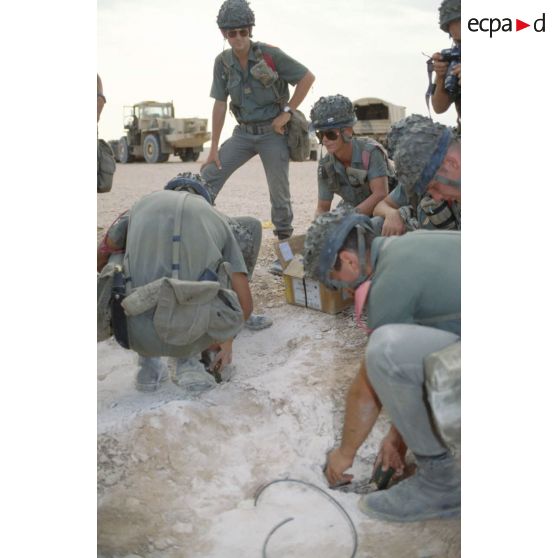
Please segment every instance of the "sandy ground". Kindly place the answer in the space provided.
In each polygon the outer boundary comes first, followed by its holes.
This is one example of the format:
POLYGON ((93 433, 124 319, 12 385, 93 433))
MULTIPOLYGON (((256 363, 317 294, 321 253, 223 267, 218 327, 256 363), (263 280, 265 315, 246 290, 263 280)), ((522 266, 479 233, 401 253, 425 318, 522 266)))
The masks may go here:
MULTIPOLYGON (((342 515, 322 494, 292 483, 279 483, 268 488, 254 507, 256 488, 278 478, 307 480, 327 490, 321 470, 326 452, 340 439, 346 389, 356 372, 366 344, 365 334, 354 325, 351 309, 334 316, 285 304, 282 280, 265 272, 274 257, 267 187, 262 165, 256 157, 233 175, 220 194, 217 207, 231 216, 252 215, 264 222, 264 240, 252 284, 256 310, 274 318, 273 328, 259 332, 242 331, 235 342, 232 380, 197 398, 189 398, 169 380, 155 395, 135 391, 136 356, 111 340, 98 344, 98 554, 103 557, 184 558, 228 558, 261 556, 264 540, 273 527, 288 517, 295 518, 273 534, 268 546, 268 557, 299 557, 342 558, 351 554, 351 530, 342 515)), ((357 529, 359 540, 357 556, 387 558, 455 557, 460 555, 460 520, 431 521, 404 525, 370 520, 357 509, 358 495, 327 491, 346 509, 357 529)), ((173 156, 168 163, 149 165, 144 163, 118 164, 112 193, 98 196, 98 238, 118 215, 145 194, 161 189, 168 180, 183 170, 199 171, 200 163, 183 163, 173 156)), ((295 233, 304 233, 313 216, 317 191, 315 162, 291 163, 290 173, 295 233)), ((369 477, 380 440, 388 428, 383 415, 360 452, 353 470, 357 479, 369 477)))

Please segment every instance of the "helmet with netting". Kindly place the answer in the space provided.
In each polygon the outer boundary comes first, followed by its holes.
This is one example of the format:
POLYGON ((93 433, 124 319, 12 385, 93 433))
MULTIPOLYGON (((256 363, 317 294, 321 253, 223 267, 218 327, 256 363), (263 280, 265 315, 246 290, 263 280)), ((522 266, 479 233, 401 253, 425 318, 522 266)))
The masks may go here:
POLYGON ((418 115, 411 115, 398 123, 394 160, 398 179, 403 185, 408 195, 414 192, 420 195, 424 194, 429 184, 442 164, 453 138, 451 128, 435 122, 429 118, 418 115))
POLYGON ((186 191, 202 196, 209 203, 213 206, 213 198, 208 188, 206 183, 203 179, 200 174, 189 172, 180 173, 166 184, 164 188, 165 190, 186 191))
POLYGON ((310 131, 316 131, 336 128, 351 127, 357 120, 352 102, 345 96, 339 94, 331 96, 322 97, 314 104, 310 112, 310 122, 311 120, 310 131))
POLYGON ((386 139, 388 155, 390 159, 393 159, 396 151, 397 145, 404 131, 415 123, 421 121, 425 117, 415 114, 413 114, 408 117, 400 120, 392 124, 392 125, 386 139))
POLYGON ((439 24, 441 29, 446 32, 449 32, 449 25, 452 21, 461 19, 461 12, 460 10, 461 6, 460 4, 461 0, 443 0, 443 1, 439 8, 439 24))
POLYGON ((251 27, 255 25, 255 17, 254 13, 246 0, 226 0, 221 6, 217 18, 218 27, 221 29, 234 29, 247 27, 251 27))
POLYGON ((373 232, 370 222, 370 218, 365 215, 356 212, 353 208, 343 206, 318 216, 311 225, 307 232, 304 245, 304 256, 303 263, 306 277, 318 280, 328 287, 335 289, 342 287, 354 287, 366 278, 363 273, 365 262, 364 247, 359 238, 359 256, 361 271, 357 280, 351 284, 334 280, 329 276, 336 262, 338 254, 342 248, 350 232, 356 227, 364 231, 373 232))

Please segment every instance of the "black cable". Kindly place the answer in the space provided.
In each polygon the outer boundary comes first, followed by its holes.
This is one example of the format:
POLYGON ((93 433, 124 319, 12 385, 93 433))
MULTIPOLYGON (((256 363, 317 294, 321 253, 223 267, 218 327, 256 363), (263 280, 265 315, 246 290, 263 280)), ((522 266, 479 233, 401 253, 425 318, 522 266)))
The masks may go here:
MULTIPOLYGON (((302 484, 318 491, 327 497, 341 512, 349 524, 353 540, 353 550, 349 558, 355 558, 358 546, 358 537, 356 529, 352 520, 344 508, 331 496, 323 489, 309 482, 296 479, 278 479, 261 486, 256 492, 254 502, 254 506, 257 506, 258 500, 265 489, 274 484, 282 482, 290 482, 302 484)), ((268 543, 273 533, 279 529, 283 525, 292 520, 294 518, 288 518, 277 525, 273 528, 266 538, 264 544, 262 557, 267 558, 266 549, 268 543)))

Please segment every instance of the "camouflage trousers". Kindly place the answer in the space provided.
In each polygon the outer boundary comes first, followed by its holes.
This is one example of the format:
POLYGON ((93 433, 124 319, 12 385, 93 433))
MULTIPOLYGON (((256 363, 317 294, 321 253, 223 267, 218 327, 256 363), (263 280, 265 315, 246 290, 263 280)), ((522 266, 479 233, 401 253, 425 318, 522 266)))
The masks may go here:
POLYGON ((242 253, 245 264, 247 268, 249 281, 252 277, 253 271, 255 267, 261 244, 262 236, 262 229, 261 222, 257 219, 250 217, 227 217, 227 219, 242 253))
POLYGON ((434 427, 431 416, 432 411, 425 397, 425 379, 424 360, 430 354, 450 346, 459 340, 459 336, 441 329, 409 324, 395 324, 381 326, 371 334, 366 350, 366 366, 368 378, 390 417, 393 424, 401 434, 408 447, 416 455, 425 457, 441 455, 449 450, 434 427))
POLYGON ((288 174, 289 166, 289 156, 287 144, 287 137, 278 134, 273 131, 263 134, 253 134, 243 131, 237 125, 232 136, 221 145, 218 154, 222 167, 221 171, 213 163, 204 168, 201 174, 213 196, 215 200, 231 174, 253 157, 259 155, 265 170, 271 205, 271 220, 274 226, 274 234, 280 239, 291 237, 293 229, 292 225, 293 215, 291 204, 288 174))

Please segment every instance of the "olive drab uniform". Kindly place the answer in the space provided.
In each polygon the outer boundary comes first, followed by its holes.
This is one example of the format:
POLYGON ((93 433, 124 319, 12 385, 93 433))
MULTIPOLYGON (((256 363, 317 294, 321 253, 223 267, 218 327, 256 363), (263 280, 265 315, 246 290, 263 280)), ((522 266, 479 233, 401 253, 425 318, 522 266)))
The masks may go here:
POLYGON ((116 165, 112 151, 109 145, 103 139, 97 139, 97 179, 98 177, 97 190, 98 193, 105 193, 110 191, 112 187, 113 177, 116 169, 116 165))
POLYGON ((460 301, 460 232, 448 231, 415 231, 399 237, 377 238, 373 240, 371 250, 373 273, 368 299, 368 325, 373 330, 366 349, 366 366, 368 376, 394 424, 411 450, 418 456, 437 456, 447 452, 450 437, 452 446, 456 446, 455 415, 460 413, 460 391, 448 392, 441 379, 455 386, 459 384, 460 364, 461 306, 460 301), (438 423, 445 430, 441 433, 432 427, 432 410, 438 423), (424 398, 425 384, 429 404, 424 398), (409 281, 402 282, 400 277, 409 277, 409 281), (445 366, 452 374, 444 373, 445 366))
POLYGON ((289 160, 287 137, 273 131, 272 122, 281 112, 282 105, 287 104, 289 97, 288 84, 296 85, 307 72, 307 68, 290 57, 278 48, 262 43, 251 43, 248 59, 248 67, 245 72, 230 48, 216 57, 210 96, 216 100, 226 102, 230 96, 230 108, 238 123, 231 137, 220 146, 219 157, 222 167, 220 171, 214 163, 204 168, 201 174, 215 199, 224 184, 233 172, 257 154, 261 157, 266 175, 271 203, 271 219, 274 225, 274 232, 280 239, 287 238, 292 234, 292 211, 288 178, 289 160))
MULTIPOLYGON (((114 265, 122 265, 123 256, 127 246, 127 239, 130 216, 130 211, 126 211, 118 217, 108 230, 100 248, 102 253, 112 253, 109 260, 109 264, 103 269, 98 280, 98 341, 104 340, 112 335, 110 324, 110 315, 107 314, 114 271, 114 265), (107 249, 107 240, 110 241, 111 249, 107 249)), ((229 217, 212 208, 212 212, 218 214, 229 226, 240 249, 249 280, 254 270, 259 252, 262 234, 260 221, 254 218, 246 216, 240 217, 229 217)))
POLYGON ((371 139, 362 139, 355 138, 351 139, 352 147, 352 158, 351 165, 347 168, 332 154, 328 154, 320 160, 318 168, 318 199, 331 202, 335 194, 339 195, 346 204, 356 207, 372 194, 368 183, 373 179, 382 176, 390 177, 394 174, 388 159, 387 153, 381 144, 371 139))
POLYGON ((126 296, 122 304, 127 316, 126 324, 129 347, 144 356, 161 356, 188 357, 205 349, 213 343, 233 337, 243 325, 243 314, 236 293, 230 289, 230 277, 233 272, 247 273, 242 254, 226 218, 217 212, 200 196, 186 192, 162 191, 145 196, 133 206, 129 213, 116 222, 109 238, 125 242, 125 252, 122 265, 125 284, 126 296))

